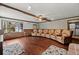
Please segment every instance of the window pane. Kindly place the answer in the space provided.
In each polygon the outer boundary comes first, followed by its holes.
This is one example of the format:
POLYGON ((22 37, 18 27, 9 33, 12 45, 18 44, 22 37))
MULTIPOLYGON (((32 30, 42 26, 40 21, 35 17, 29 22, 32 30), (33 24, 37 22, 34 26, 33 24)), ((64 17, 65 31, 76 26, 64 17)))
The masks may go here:
POLYGON ((75 23, 70 23, 69 25, 69 29, 73 31, 73 35, 78 36, 79 36, 79 22, 73 22, 75 23))
POLYGON ((4 33, 5 33, 18 32, 22 32, 23 28, 23 24, 18 22, 9 21, 3 20, 2 23, 3 21, 3 25, 4 33))

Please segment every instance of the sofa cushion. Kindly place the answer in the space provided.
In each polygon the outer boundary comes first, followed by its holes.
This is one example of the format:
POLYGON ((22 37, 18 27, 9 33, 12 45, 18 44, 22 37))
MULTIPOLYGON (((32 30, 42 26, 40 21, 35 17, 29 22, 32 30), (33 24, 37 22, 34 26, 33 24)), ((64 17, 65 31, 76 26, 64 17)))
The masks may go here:
POLYGON ((43 31, 41 35, 41 36, 46 37, 46 34, 48 34, 48 29, 43 29, 43 31))
POLYGON ((54 40, 56 40, 56 36, 52 35, 50 35, 50 38, 54 40))
POLYGON ((32 36, 37 36, 37 33, 31 33, 32 36))
POLYGON ((54 34, 54 29, 50 29, 49 32, 50 36, 52 34, 54 34))
POLYGON ((64 41, 65 37, 61 36, 56 36, 56 41, 57 41, 64 44, 64 41))
POLYGON ((64 29, 62 32, 62 36, 66 37, 70 37, 71 35, 71 31, 69 30, 64 29))
POLYGON ((50 35, 48 34, 44 35, 47 37, 45 38, 50 38, 50 35))
POLYGON ((35 29, 34 28, 33 33, 37 33, 38 31, 39 30, 35 29))
POLYGON ((46 37, 45 36, 44 32, 43 34, 41 34, 42 37, 46 37))
POLYGON ((38 33, 42 34, 42 29, 40 29, 39 28, 38 33))
POLYGON ((43 32, 45 34, 49 33, 48 32, 48 29, 44 29, 43 32))
POLYGON ((40 32, 39 34, 38 32, 36 36, 41 36, 40 32))
POLYGON ((37 36, 41 36, 42 32, 42 29, 39 29, 37 33, 37 36))
POLYGON ((61 29, 55 29, 55 33, 53 34, 57 35, 61 35, 62 34, 61 29))

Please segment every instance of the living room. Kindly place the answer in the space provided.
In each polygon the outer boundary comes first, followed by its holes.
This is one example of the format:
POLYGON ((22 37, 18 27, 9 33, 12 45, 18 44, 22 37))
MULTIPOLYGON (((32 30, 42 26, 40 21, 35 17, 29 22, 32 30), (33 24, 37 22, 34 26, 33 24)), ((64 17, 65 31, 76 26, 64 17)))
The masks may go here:
POLYGON ((0 43, 1 41, 0 45, 1 51, 0 49, 0 54, 5 55, 79 55, 79 47, 78 49, 79 45, 79 4, 77 3, 71 3, 73 4, 69 3, 65 4, 66 3, 44 3, 46 4, 42 3, 0 3, 0 43))

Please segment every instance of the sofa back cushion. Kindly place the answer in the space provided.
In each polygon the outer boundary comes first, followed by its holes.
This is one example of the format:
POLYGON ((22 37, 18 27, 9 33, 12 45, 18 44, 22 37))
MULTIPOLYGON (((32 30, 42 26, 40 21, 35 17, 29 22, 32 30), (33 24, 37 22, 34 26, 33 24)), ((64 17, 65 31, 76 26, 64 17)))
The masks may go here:
POLYGON ((37 33, 39 31, 37 29, 33 29, 33 33, 37 33))
POLYGON ((44 29, 43 32, 45 34, 49 33, 48 32, 48 29, 44 29))
POLYGON ((38 31, 41 35, 42 33, 42 29, 39 29, 38 31))
POLYGON ((54 34, 54 29, 49 29, 49 34, 51 34, 49 35, 54 34))
POLYGON ((25 36, 24 32, 15 32, 11 33, 8 33, 4 34, 4 40, 8 40, 17 38, 24 37, 25 37, 25 36))
POLYGON ((61 35, 62 34, 61 30, 62 31, 61 29, 55 29, 55 33, 53 34, 57 35, 61 35))
POLYGON ((71 35, 71 31, 69 30, 64 29, 63 31, 62 29, 62 36, 66 37, 70 37, 71 35))

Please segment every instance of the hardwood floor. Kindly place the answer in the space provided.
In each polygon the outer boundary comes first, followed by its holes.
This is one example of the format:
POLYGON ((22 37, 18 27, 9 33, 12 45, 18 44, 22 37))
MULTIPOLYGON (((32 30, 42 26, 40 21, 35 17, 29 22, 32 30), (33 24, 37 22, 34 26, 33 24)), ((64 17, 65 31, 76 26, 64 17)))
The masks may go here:
POLYGON ((44 51, 51 45, 55 45, 62 48, 67 49, 68 47, 68 45, 64 45, 59 43, 58 42, 47 38, 39 37, 24 37, 19 39, 18 37, 18 39, 10 40, 4 42, 4 45, 9 45, 10 44, 17 43, 17 42, 21 45, 22 45, 25 51, 23 54, 24 55, 28 54, 29 55, 39 55, 44 51))

